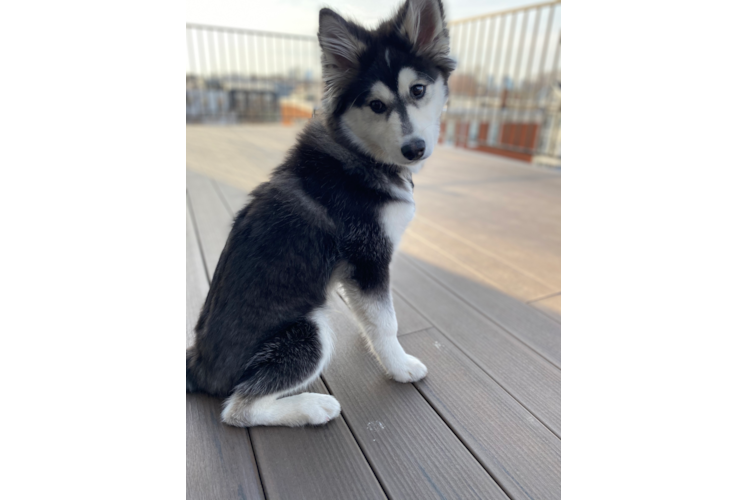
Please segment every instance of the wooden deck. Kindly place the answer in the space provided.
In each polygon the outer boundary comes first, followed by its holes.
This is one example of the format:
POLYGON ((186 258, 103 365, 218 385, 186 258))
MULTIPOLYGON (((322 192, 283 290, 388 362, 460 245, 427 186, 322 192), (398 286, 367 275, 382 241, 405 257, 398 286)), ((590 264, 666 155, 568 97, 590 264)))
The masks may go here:
MULTIPOLYGON (((494 156, 439 147, 420 174, 414 176, 417 211, 392 265, 392 287, 404 350, 420 358, 430 368, 427 378, 415 384, 401 384, 387 380, 375 359, 365 350, 357 325, 341 299, 335 305, 336 352, 331 363, 311 391, 334 394, 342 405, 342 416, 324 427, 239 429, 220 424, 220 400, 187 394, 187 496, 191 499, 474 499, 560 499, 560 320, 560 173, 494 156)), ((234 215, 247 200, 246 191, 265 180, 293 142, 297 128, 276 126, 187 127, 187 345, 234 215)))

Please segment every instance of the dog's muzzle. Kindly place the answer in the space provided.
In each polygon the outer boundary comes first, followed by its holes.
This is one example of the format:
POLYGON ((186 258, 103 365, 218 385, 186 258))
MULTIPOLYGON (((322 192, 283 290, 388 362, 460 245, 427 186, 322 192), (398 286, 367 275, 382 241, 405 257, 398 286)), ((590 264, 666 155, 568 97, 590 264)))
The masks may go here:
POLYGON ((420 139, 414 139, 402 146, 401 151, 404 157, 410 161, 416 160, 421 158, 424 154, 426 146, 425 140, 420 139))

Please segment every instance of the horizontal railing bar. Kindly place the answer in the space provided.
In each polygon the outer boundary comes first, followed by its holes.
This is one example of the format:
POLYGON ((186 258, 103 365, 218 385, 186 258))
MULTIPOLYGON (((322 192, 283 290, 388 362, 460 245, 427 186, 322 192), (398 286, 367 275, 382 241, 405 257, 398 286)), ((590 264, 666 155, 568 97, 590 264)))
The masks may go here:
POLYGON ((302 35, 256 30, 252 30, 239 28, 225 27, 188 23, 186 25, 187 29, 195 29, 231 33, 238 33, 267 36, 281 38, 288 38, 300 40, 317 41, 317 37, 308 35, 302 35))
POLYGON ((459 24, 470 22, 492 17, 505 15, 528 10, 538 9, 559 4, 561 3, 561 0, 555 0, 553 1, 535 4, 489 13, 451 21, 448 24, 449 27, 459 24))

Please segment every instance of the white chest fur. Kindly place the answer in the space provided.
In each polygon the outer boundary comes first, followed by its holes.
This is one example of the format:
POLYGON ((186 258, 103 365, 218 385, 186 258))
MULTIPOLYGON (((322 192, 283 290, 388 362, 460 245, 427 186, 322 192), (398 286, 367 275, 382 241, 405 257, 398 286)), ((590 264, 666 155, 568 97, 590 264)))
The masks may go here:
POLYGON ((403 233, 414 216, 415 210, 415 205, 412 194, 412 190, 408 189, 407 191, 398 189, 396 195, 399 199, 390 202, 383 207, 380 216, 380 222, 385 233, 391 242, 394 248, 397 248, 403 233))

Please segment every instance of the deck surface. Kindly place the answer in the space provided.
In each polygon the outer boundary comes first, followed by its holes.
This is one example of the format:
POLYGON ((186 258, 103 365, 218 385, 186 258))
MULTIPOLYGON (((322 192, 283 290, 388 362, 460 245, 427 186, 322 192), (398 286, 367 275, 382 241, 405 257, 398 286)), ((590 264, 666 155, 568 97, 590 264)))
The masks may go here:
MULTIPOLYGON (((495 499, 560 499, 560 368, 561 364, 560 173, 505 158, 440 146, 415 177, 416 216, 406 232, 390 269, 401 342, 407 352, 420 358, 430 370, 426 379, 413 384, 400 384, 386 379, 380 366, 365 347, 356 324, 345 303, 336 296, 333 326, 337 334, 334 359, 310 391, 333 394, 341 403, 343 416, 323 427, 235 429, 220 423, 220 400, 187 394, 187 490, 189 499, 495 499)), ((266 179, 292 145, 299 128, 276 125, 223 127, 187 126, 187 345, 235 213, 248 201, 247 192, 266 179)))

